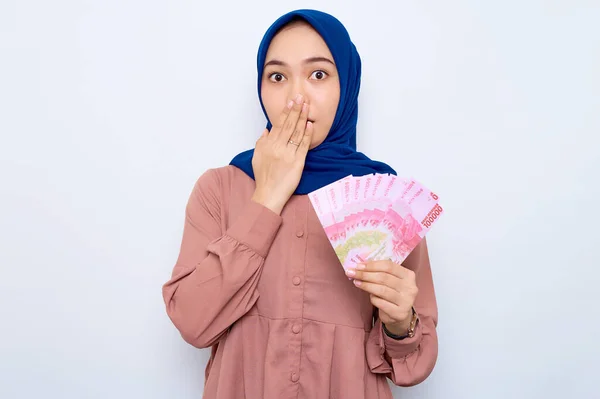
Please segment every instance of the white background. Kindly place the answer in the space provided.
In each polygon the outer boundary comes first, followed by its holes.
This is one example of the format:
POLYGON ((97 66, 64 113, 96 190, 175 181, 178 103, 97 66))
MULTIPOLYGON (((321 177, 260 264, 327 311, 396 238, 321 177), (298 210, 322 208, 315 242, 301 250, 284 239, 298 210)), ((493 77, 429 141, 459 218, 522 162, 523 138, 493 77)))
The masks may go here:
POLYGON ((178 256, 185 202, 197 177, 210 167, 225 166, 236 153, 251 147, 265 125, 256 94, 256 49, 265 30, 279 15, 296 8, 318 8, 336 15, 347 27, 363 58, 363 82, 360 100, 359 151, 391 164, 402 175, 413 175, 440 195, 447 213, 430 233, 430 248, 439 305, 439 361, 429 380, 414 388, 394 388, 396 398, 484 399, 505 398, 597 398, 600 350, 599 287, 600 77, 600 2, 588 1, 303 1, 202 2, 198 1, 49 1, 3 0, 0 4, 0 267, 0 398, 200 398, 208 350, 197 350, 184 343, 166 315, 160 291, 178 256))

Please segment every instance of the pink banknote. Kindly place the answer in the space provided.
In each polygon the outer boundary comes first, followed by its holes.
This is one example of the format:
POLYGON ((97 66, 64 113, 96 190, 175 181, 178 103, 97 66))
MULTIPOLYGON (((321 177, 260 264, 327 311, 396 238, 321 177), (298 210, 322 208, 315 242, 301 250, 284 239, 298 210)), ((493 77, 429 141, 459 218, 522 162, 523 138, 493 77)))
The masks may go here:
POLYGON ((358 177, 348 176, 310 193, 309 198, 330 242, 344 269, 359 261, 388 259, 401 264, 423 238, 443 212, 437 195, 413 179, 408 179, 386 174, 373 174, 358 177))

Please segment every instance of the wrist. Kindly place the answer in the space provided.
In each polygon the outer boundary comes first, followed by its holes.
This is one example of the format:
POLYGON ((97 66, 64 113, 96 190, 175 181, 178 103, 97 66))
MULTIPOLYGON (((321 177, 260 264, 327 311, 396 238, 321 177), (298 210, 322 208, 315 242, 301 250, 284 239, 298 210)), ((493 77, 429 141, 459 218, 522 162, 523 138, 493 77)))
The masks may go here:
POLYGON ((411 316, 404 320, 392 323, 386 324, 382 323, 383 330, 388 336, 394 339, 399 339, 410 338, 415 335, 416 328, 419 318, 416 310, 412 306, 412 312, 411 316))
POLYGON ((393 323, 383 323, 385 330, 390 333, 397 336, 404 336, 408 334, 412 317, 410 317, 405 320, 400 321, 393 323))
POLYGON ((260 204, 266 207, 275 213, 279 215, 282 213, 283 206, 270 199, 271 196, 260 191, 256 190, 251 198, 251 200, 260 204))

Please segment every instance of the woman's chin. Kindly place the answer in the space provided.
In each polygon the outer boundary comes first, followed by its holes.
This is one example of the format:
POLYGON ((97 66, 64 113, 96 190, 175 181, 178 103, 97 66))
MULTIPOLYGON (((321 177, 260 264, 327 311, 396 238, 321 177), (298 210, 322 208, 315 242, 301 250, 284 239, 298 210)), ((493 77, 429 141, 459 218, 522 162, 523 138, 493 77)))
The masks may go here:
POLYGON ((310 145, 309 148, 309 150, 313 150, 314 149, 323 143, 324 140, 316 140, 318 141, 313 140, 310 145))

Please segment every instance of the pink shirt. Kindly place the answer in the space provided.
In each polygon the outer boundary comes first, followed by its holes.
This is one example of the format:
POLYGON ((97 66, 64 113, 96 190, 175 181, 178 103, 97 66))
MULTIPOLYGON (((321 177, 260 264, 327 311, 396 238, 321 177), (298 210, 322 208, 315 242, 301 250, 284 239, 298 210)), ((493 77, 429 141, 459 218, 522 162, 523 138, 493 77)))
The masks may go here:
POLYGON ((250 200, 256 183, 234 165, 209 170, 199 178, 189 199, 180 253, 171 278, 162 288, 167 313, 185 341, 198 348, 211 348, 211 356, 206 368, 204 399, 319 399, 323 398, 360 399, 393 398, 386 378, 398 385, 409 386, 422 382, 431 372, 437 359, 437 308, 426 242, 422 241, 403 264, 416 272, 419 291, 415 304, 420 320, 413 338, 394 340, 386 335, 367 294, 353 285, 344 272, 306 195, 293 195, 280 215, 250 200))

